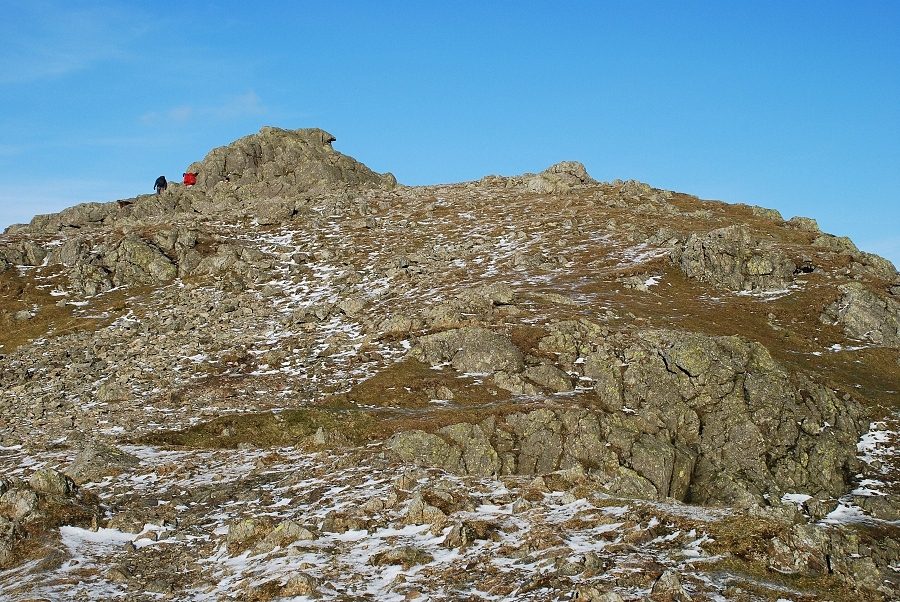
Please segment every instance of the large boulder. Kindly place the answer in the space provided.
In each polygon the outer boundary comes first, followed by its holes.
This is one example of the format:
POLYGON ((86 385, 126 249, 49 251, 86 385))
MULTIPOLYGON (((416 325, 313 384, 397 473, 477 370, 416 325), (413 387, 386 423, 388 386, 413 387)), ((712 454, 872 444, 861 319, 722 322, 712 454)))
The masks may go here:
POLYGON ((59 255, 50 254, 65 265, 70 265, 71 269, 69 274, 73 288, 86 295, 94 295, 117 286, 137 284, 159 284, 169 281, 178 276, 178 268, 175 262, 153 243, 130 233, 119 240, 104 242, 92 248, 81 241, 73 240, 61 247, 59 255))
POLYGON ((139 465, 140 461, 137 457, 120 449, 97 442, 91 442, 76 456, 65 473, 79 483, 94 482, 101 481, 105 476, 115 475, 127 470, 132 469, 139 465))
POLYGON ((717 229, 703 234, 691 234, 684 243, 677 246, 673 254, 673 259, 685 275, 721 288, 737 291, 749 291, 761 289, 782 289, 792 282, 796 265, 770 243, 754 236, 746 225, 740 224, 717 229))
POLYGON ((244 137, 228 145, 211 150, 204 159, 189 166, 188 171, 198 173, 196 188, 213 196, 217 194, 234 195, 241 199, 285 197, 296 196, 306 192, 353 188, 394 188, 397 180, 390 174, 378 174, 354 159, 335 151, 331 145, 335 137, 319 128, 288 130, 264 126, 259 133, 244 137))
POLYGON ((507 336, 479 327, 466 327, 424 336, 420 338, 417 347, 412 350, 411 356, 431 366, 449 362, 457 371, 469 373, 490 373, 499 372, 518 373, 524 369, 524 357, 522 353, 507 336))
POLYGON ((31 474, 27 482, 16 479, 0 479, 0 568, 5 569, 46 554, 47 549, 58 545, 59 532, 58 527, 62 525, 85 527, 97 526, 102 514, 98 499, 94 495, 79 489, 72 479, 54 469, 40 469, 31 474))
POLYGON ((15 228, 17 232, 45 233, 54 233, 64 230, 79 230, 88 227, 100 225, 108 221, 110 217, 116 214, 120 206, 115 202, 100 203, 95 201, 76 205, 65 209, 59 213, 36 215, 27 226, 15 228))
POLYGON ((888 347, 900 348, 900 303, 891 297, 878 295, 858 282, 850 282, 839 287, 841 296, 825 308, 820 320, 825 323, 840 325, 848 336, 888 347))
POLYGON ((5 241, 0 241, 0 265, 38 266, 43 262, 47 255, 47 251, 33 240, 23 240, 5 241))
POLYGON ((581 186, 597 184, 596 180, 590 177, 582 163, 574 161, 564 161, 551 166, 539 174, 527 174, 522 177, 522 184, 527 191, 542 193, 552 193, 565 192, 581 186))

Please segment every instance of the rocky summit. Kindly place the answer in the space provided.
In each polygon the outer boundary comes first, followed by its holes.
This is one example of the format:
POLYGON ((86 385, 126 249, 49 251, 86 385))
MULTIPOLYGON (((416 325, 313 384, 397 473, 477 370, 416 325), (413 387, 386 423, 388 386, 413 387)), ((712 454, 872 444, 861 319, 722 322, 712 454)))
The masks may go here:
POLYGON ((579 162, 563 161, 541 172, 448 185, 406 187, 333 149, 334 136, 322 130, 263 128, 184 168, 198 174, 196 186, 173 184, 162 194, 80 205, 7 228, 0 241, 0 597, 12 601, 99 600, 382 600, 776 601, 895 600, 900 589, 900 436, 900 277, 892 263, 820 230, 814 220, 753 206, 707 201, 633 181, 596 182, 579 162))

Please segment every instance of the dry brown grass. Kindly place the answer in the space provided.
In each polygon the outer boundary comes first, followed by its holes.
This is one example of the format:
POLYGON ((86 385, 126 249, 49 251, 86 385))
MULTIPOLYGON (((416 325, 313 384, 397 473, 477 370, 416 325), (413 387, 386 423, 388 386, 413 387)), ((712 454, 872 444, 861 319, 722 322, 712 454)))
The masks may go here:
POLYGON ((134 287, 128 290, 120 289, 91 298, 90 314, 96 316, 108 313, 109 317, 101 318, 80 316, 73 305, 57 305, 62 297, 55 297, 48 292, 57 284, 66 284, 65 278, 45 269, 37 268, 48 277, 39 283, 43 288, 38 288, 35 279, 20 276, 16 270, 7 270, 0 274, 0 338, 0 352, 8 353, 26 343, 45 336, 59 336, 80 331, 89 332, 108 325, 121 313, 127 309, 127 297, 133 295, 140 295, 145 289, 134 287), (31 319, 20 321, 12 319, 14 313, 24 309, 31 310, 36 309, 36 314, 31 319))

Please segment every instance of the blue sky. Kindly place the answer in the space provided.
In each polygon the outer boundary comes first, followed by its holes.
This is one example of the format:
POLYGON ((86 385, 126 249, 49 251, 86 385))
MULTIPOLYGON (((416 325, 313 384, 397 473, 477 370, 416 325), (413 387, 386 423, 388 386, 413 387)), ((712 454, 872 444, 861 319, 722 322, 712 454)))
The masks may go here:
POLYGON ((560 160, 580 160, 598 180, 637 178, 654 186, 732 202, 748 202, 778 209, 786 216, 814 216, 826 231, 852 237, 860 247, 900 261, 900 1, 611 2, 156 2, 0 1, 0 227, 88 200, 112 200, 149 192, 158 174, 174 178, 209 150, 270 124, 285 128, 322 127, 337 137, 335 147, 380 171, 392 171, 404 185, 451 182, 540 170, 560 160))

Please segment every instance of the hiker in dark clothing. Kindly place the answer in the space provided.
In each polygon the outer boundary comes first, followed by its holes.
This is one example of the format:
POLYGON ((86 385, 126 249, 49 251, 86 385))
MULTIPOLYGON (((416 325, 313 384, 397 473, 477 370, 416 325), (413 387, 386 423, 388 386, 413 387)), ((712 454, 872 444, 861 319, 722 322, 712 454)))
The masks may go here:
POLYGON ((156 180, 154 186, 155 191, 158 195, 167 189, 167 182, 165 176, 159 176, 156 180))

